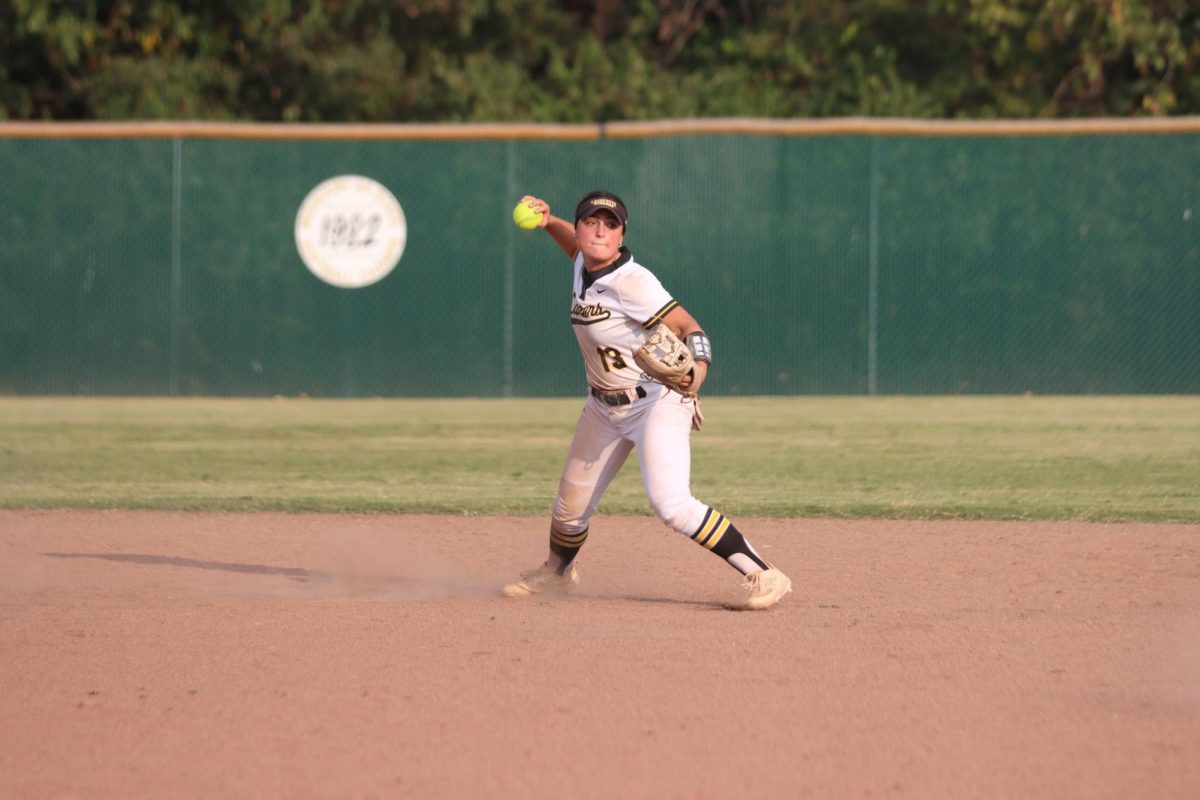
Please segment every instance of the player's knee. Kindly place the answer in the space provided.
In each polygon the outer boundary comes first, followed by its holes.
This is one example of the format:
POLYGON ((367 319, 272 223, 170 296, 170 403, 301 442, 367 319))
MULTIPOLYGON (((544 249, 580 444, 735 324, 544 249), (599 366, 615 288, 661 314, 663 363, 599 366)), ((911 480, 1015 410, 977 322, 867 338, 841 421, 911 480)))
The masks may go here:
POLYGON ((588 528, 586 509, 573 509, 561 499, 556 500, 552 510, 552 524, 555 530, 565 534, 572 535, 581 533, 588 528))
POLYGON ((589 519, 595 511, 592 502, 592 486, 565 480, 560 483, 559 490, 551 510, 553 524, 556 530, 566 534, 577 534, 587 529, 589 519))
POLYGON ((670 498, 652 503, 655 513, 663 524, 676 531, 688 535, 693 531, 697 523, 694 522, 698 505, 702 512, 703 506, 693 498, 688 496, 670 498))

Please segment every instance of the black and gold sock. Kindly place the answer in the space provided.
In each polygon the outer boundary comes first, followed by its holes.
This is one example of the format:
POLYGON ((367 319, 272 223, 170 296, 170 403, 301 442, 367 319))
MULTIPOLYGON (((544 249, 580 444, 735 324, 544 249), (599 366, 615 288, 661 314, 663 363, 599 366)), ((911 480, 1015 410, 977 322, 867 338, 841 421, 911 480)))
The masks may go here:
POLYGON ((710 507, 707 512, 700 527, 690 538, 726 560, 729 564, 743 574, 747 574, 770 568, 768 564, 761 558, 751 545, 726 516, 710 507))
POLYGON ((565 573, 586 540, 588 533, 588 528, 577 534, 567 534, 558 531, 551 525, 550 538, 550 552, 551 556, 548 562, 553 569, 560 575, 565 573))

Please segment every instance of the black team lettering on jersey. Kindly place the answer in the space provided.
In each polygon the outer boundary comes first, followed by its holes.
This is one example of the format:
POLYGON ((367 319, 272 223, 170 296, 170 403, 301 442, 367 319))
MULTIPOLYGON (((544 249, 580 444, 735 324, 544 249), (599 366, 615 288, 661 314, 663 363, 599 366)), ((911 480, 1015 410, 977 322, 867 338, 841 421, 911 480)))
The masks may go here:
POLYGON ((577 300, 572 306, 571 315, 572 324, 583 325, 588 325, 606 320, 611 317, 611 311, 602 307, 600 303, 588 304, 581 303, 577 300))

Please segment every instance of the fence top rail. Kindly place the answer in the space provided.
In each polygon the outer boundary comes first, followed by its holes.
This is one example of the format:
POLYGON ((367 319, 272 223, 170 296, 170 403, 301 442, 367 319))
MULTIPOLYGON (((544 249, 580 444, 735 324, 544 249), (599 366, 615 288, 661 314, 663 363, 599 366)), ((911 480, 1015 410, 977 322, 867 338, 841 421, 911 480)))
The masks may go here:
POLYGON ((611 123, 606 126, 606 134, 613 138, 642 138, 656 136, 699 134, 752 134, 786 136, 873 135, 930 137, 1064 135, 1130 133, 1200 133, 1200 117, 1099 118, 1058 120, 936 120, 854 117, 794 120, 758 119, 701 119, 611 123))
POLYGON ((1104 118, 1057 120, 932 120, 856 117, 794 120, 742 118, 715 118, 575 124, 499 123, 270 123, 170 121, 120 122, 0 122, 0 138, 74 139, 181 138, 259 140, 325 140, 382 141, 409 140, 565 140, 630 139, 695 135, 821 136, 848 135, 939 137, 1065 136, 1107 134, 1161 134, 1200 133, 1200 116, 1174 117, 1104 118))
POLYGON ((180 138, 258 140, 352 140, 356 141, 421 140, 501 140, 514 139, 585 140, 601 138, 601 127, 594 124, 465 123, 461 124, 419 123, 386 124, 372 123, 270 123, 145 121, 136 122, 0 122, 0 138, 105 139, 144 138, 180 138))

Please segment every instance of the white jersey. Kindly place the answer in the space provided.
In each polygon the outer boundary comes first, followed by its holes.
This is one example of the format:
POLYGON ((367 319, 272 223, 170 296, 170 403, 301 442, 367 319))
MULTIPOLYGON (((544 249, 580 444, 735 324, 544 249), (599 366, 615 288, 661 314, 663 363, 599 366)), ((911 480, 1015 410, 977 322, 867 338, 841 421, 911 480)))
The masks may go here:
POLYGON ((651 330, 678 304, 650 271, 636 262, 628 250, 622 246, 617 262, 597 272, 586 273, 582 253, 576 254, 573 266, 573 289, 571 303, 571 322, 584 360, 589 385, 607 391, 632 388, 645 380, 632 355, 647 339, 651 330))

